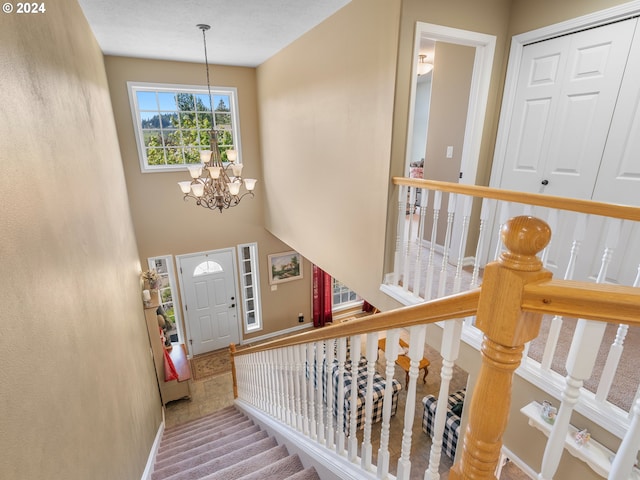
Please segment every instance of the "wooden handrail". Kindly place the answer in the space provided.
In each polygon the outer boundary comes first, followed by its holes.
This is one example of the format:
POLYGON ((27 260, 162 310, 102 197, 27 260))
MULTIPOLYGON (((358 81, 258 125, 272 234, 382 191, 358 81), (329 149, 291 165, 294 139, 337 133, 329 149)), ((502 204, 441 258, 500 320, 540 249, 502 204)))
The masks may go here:
POLYGON ((231 353, 236 356, 244 355, 261 351, 354 335, 376 332, 394 328, 400 328, 432 323, 445 320, 460 318, 476 314, 480 289, 477 288, 466 292, 441 298, 416 305, 400 308, 387 312, 383 312, 342 323, 333 325, 307 332, 253 346, 243 347, 231 353))
POLYGON ((421 188, 427 188, 477 197, 486 198, 563 210, 635 221, 640 221, 640 207, 612 204, 594 201, 539 194, 521 192, 474 185, 465 185, 454 183, 430 180, 401 177, 392 177, 393 184, 421 188))
POLYGON ((613 285, 563 280, 552 280, 539 283, 525 285, 523 294, 522 309, 527 311, 546 314, 561 315, 577 318, 582 318, 634 325, 640 325, 640 288, 627 286, 613 285))

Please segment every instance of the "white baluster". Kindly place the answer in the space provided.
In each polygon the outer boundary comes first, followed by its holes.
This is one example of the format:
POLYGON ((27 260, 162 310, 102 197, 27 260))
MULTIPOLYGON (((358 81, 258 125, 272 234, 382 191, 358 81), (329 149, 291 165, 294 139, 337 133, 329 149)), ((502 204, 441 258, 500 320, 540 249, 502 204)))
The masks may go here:
POLYGON ((295 427, 298 431, 303 432, 302 408, 301 395, 302 388, 301 383, 301 373, 302 371, 300 345, 291 346, 292 355, 294 388, 294 410, 296 415, 295 422, 295 427))
MULTIPOLYGON (((377 333, 370 333, 366 335, 367 383, 365 398, 365 418, 362 447, 361 448, 361 465, 363 469, 370 470, 372 458, 372 450, 371 437, 373 409, 373 392, 374 382, 375 364, 377 360, 378 350, 378 337, 377 333)), ((352 381, 357 382, 357 377, 354 377, 352 381)))
POLYGON ((287 395, 289 407, 289 424, 292 428, 296 428, 296 425, 298 414, 296 407, 295 372, 295 364, 293 360, 293 347, 287 347, 284 352, 284 356, 287 367, 285 371, 287 375, 287 395))
POLYGON ((471 212, 474 198, 466 195, 463 212, 463 220, 462 231, 458 254, 458 258, 456 268, 456 273, 454 280, 453 293, 458 293, 461 291, 462 271, 467 240, 470 222, 471 212))
MULTIPOLYGON (((563 322, 563 317, 559 315, 555 315, 551 321, 547 341, 545 346, 541 363, 541 369, 550 371, 552 362, 557 346, 563 322)), ((577 219, 574 231, 574 238, 571 249, 569 261, 565 272, 564 279, 569 280, 573 279, 576 263, 580 248, 586 232, 587 215, 579 215, 577 219)))
POLYGON ((445 296, 447 276, 447 269, 450 250, 451 238, 455 213, 457 194, 450 193, 449 196, 447 222, 447 226, 445 234, 445 239, 443 247, 443 254, 442 263, 439 281, 438 298, 445 296))
POLYGON ((350 344, 351 372, 350 410, 349 415, 350 424, 349 425, 348 452, 348 458, 351 462, 355 462, 357 455, 357 420, 358 398, 358 384, 357 386, 358 367, 361 354, 361 342, 360 335, 355 335, 351 337, 350 344))
POLYGON ((462 320, 451 320, 444 322, 443 335, 441 346, 442 358, 441 381, 435 415, 434 434, 432 440, 432 445, 430 451, 429 465, 424 475, 424 480, 436 480, 440 479, 439 468, 442 450, 443 436, 447 413, 450 382, 453 377, 453 368, 457 359, 459 354, 460 340, 462 328, 462 320))
POLYGON ((326 422, 326 447, 333 450, 335 434, 333 417, 334 419, 334 390, 333 371, 336 343, 335 345, 335 340, 327 340, 326 343, 326 422))
MULTIPOLYGON (((556 230, 558 219, 558 210, 554 209, 551 209, 547 218, 547 223, 552 232, 556 232, 556 230)), ((549 250, 549 243, 540 254, 540 259, 544 267, 547 267, 547 262, 549 250)))
POLYGON ((272 415, 275 418, 280 418, 280 406, 278 403, 279 386, 278 379, 278 366, 276 360, 276 350, 268 350, 267 352, 268 364, 272 366, 269 370, 269 377, 271 378, 270 385, 271 402, 273 410, 272 415))
POLYGON ((399 285, 400 275, 403 269, 402 262, 402 244, 403 246, 404 225, 406 221, 406 206, 407 186, 400 186, 399 190, 398 209, 398 220, 396 234, 396 242, 394 254, 394 267, 392 283, 395 287, 399 285))
POLYGON ((481 266, 481 260, 483 255, 488 219, 495 207, 497 201, 493 199, 483 199, 483 202, 480 215, 480 219, 478 241, 476 250, 473 270, 470 288, 475 288, 480 284, 479 279, 479 274, 481 266))
POLYGON ((403 291, 409 291, 410 275, 410 268, 412 264, 411 257, 411 250, 413 227, 412 214, 411 210, 412 206, 415 202, 415 188, 409 188, 409 202, 408 209, 411 213, 409 218, 407 221, 406 209, 404 217, 405 219, 404 231, 405 231, 403 236, 404 240, 402 247, 403 255, 403 291))
POLYGON ((398 461, 397 472, 397 480, 408 480, 410 476, 411 463, 410 460, 412 429, 415 413, 416 386, 417 382, 419 362, 423 358, 425 341, 426 325, 409 327, 409 350, 408 355, 410 359, 409 380, 407 388, 403 431, 401 455, 398 461))
POLYGON ((308 394, 307 365, 306 361, 307 355, 307 344, 300 344, 298 348, 297 356, 300 367, 299 373, 300 391, 300 408, 302 425, 301 426, 301 430, 304 435, 309 436, 309 423, 308 400, 307 392, 308 394))
POLYGON ((272 417, 277 418, 279 413, 277 402, 277 380, 274 362, 275 350, 269 350, 264 352, 265 358, 266 373, 269 380, 267 384, 268 392, 269 395, 270 413, 272 417))
POLYGON ((274 388, 273 389, 273 400, 275 408, 275 417, 283 421, 284 415, 283 408, 281 400, 282 396, 281 389, 281 384, 278 360, 278 350, 271 350, 271 363, 273 367, 272 371, 274 388))
POLYGON ((317 428, 315 402, 315 391, 317 384, 317 374, 315 364, 315 344, 309 343, 307 346, 307 377, 308 399, 309 435, 311 439, 317 439, 317 428))
POLYGON ((320 341, 315 343, 316 353, 315 363, 316 373, 316 409, 317 437, 317 441, 321 444, 325 442, 324 407, 324 402, 323 395, 325 387, 324 383, 324 342, 320 341))
POLYGON ((638 453, 640 449, 640 400, 636 400, 631 410, 632 414, 632 419, 628 429, 616 454, 610 470, 608 478, 612 480, 625 479, 632 478, 632 472, 636 459, 638 453))
MULTIPOLYGON (((542 464, 542 470, 538 476, 538 480, 551 480, 557 469, 560 461, 573 410, 579 398, 581 388, 585 379, 590 378, 606 326, 606 322, 578 319, 566 364, 567 373, 565 389, 562 394, 561 403, 545 449, 542 464)), ((605 283, 606 273, 618 240, 616 232, 616 225, 621 222, 616 219, 609 219, 609 229, 601 264, 596 283, 605 283)))
POLYGON ((345 400, 344 377, 347 347, 346 346, 347 341, 346 337, 337 339, 338 349, 337 402, 335 407, 336 415, 336 430, 337 434, 336 443, 336 453, 343 455, 345 448, 345 427, 344 423, 345 413, 345 400))
POLYGON ((394 329, 388 331, 386 336, 385 349, 386 366, 385 373, 386 377, 385 382, 385 389, 383 402, 383 414, 380 438, 380 446, 378 451, 377 464, 377 478, 386 478, 389 472, 389 462, 390 456, 388 448, 389 446, 389 435, 391 414, 393 399, 393 381, 395 370, 395 362, 397 358, 400 334, 400 329, 394 329))
POLYGON ((430 242, 429 255, 426 274, 426 285, 424 298, 429 301, 433 296, 432 291, 434 272, 434 255, 437 242, 437 234, 439 217, 439 213, 441 208, 442 192, 438 190, 434 192, 433 219, 431 237, 430 242))
POLYGON ((283 379, 284 392, 285 412, 286 414, 285 421, 289 426, 293 426, 293 421, 294 416, 291 408, 292 400, 292 393, 290 390, 291 381, 290 383, 290 365, 288 361, 287 354, 288 348, 281 348, 280 351, 282 365, 283 379))
POLYGON ((423 259, 422 254, 423 251, 422 244, 424 236, 424 230, 429 191, 426 189, 421 189, 420 202, 420 216, 418 234, 416 249, 417 249, 417 253, 415 263, 414 281, 413 292, 414 296, 419 297, 420 293, 421 276, 423 259))
POLYGON ((280 385, 280 394, 278 397, 278 402, 280 403, 281 415, 280 419, 284 423, 289 424, 289 402, 287 396, 287 377, 285 372, 284 349, 280 348, 276 350, 278 359, 278 377, 280 385))
MULTIPOLYGON (((602 402, 606 400, 609 393, 616 372, 624 349, 623 344, 629 328, 627 324, 620 324, 617 330, 616 336, 614 341, 610 348, 607 358, 596 393, 596 400, 602 402)), ((640 286, 640 268, 639 266, 638 274, 634 282, 633 286, 636 287, 640 286)))

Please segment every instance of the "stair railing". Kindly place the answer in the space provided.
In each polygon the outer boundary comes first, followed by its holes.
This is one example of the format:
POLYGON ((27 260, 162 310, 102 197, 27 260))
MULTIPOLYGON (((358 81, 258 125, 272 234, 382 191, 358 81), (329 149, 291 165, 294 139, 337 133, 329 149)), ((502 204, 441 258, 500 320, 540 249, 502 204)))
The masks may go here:
MULTIPOLYGON (((544 267, 552 271, 556 278, 632 286, 640 284, 640 249, 635 247, 640 241, 640 208, 596 202, 420 179, 395 177, 393 181, 398 190, 398 205, 396 250, 403 255, 396 254, 381 290, 403 303, 409 305, 473 288, 481 283, 485 264, 496 259, 505 248, 498 233, 508 218, 518 215, 532 215, 545 220, 554 232, 551 242, 540 254, 544 267), (407 223, 416 224, 407 229, 407 223)), ((589 389, 582 388, 575 408, 621 439, 632 416, 633 402, 626 398, 622 403, 611 389, 621 361, 628 357, 624 352, 626 338, 629 332, 627 325, 619 324, 614 338, 607 332, 608 351, 604 368, 595 370, 594 379, 586 383, 589 389)), ((564 380, 561 372, 567 350, 558 350, 560 337, 570 335, 574 320, 556 314, 543 324, 546 341, 540 352, 536 347, 534 355, 529 354, 529 345, 525 346, 525 360, 519 371, 526 379, 553 396, 560 396, 564 388, 564 380)), ((481 334, 474 326, 475 317, 464 319, 463 337, 479 349, 481 334)), ((596 344, 604 338, 590 332, 592 344, 596 344)), ((640 382, 636 387, 640 398, 640 382)))
MULTIPOLYGON (((398 329, 408 329, 410 368, 402 430, 402 449, 395 468, 397 478, 408 479, 411 471, 411 446, 418 367, 423 353, 426 325, 446 320, 445 325, 477 313, 476 325, 483 333, 480 372, 473 392, 468 392, 469 419, 457 460, 450 472, 451 479, 494 479, 501 453, 502 440, 509 414, 513 373, 520 363, 526 343, 537 336, 543 314, 583 317, 586 327, 608 321, 633 325, 639 325, 640 293, 638 288, 553 279, 538 257, 548 245, 551 231, 545 222, 529 216, 519 216, 506 222, 501 233, 505 249, 497 261, 486 265, 481 288, 320 329, 236 351, 231 347, 238 400, 265 412, 334 454, 360 467, 364 478, 390 478, 388 437, 394 405, 393 384, 394 370, 390 364, 396 357, 398 329), (382 382, 375 378, 380 332, 386 336, 388 354, 382 400, 373 397, 382 382), (374 399, 381 418, 380 441, 376 468, 372 461, 372 431, 374 399), (363 343, 365 347, 360 387, 354 373, 360 364, 360 347, 363 343), (342 395, 332 387, 332 381, 351 389, 350 395, 342 395), (342 379, 350 368, 353 380, 348 386, 342 379), (361 388, 365 388, 364 407, 358 405, 361 388), (362 432, 359 456, 356 450, 360 428, 362 432), (341 431, 345 434, 346 445, 336 433, 341 431), (349 341, 349 361, 343 343, 349 341), (286 358, 295 360, 286 365, 286 358)), ((571 409, 576 382, 569 383, 550 436, 540 478, 552 478, 555 472, 555 452, 564 448, 570 425, 571 409)), ((612 464, 607 467, 615 480, 629 478, 640 443, 638 430, 639 402, 632 423, 612 464)), ((438 478, 436 459, 442 440, 435 433, 426 478, 438 478)), ((456 350, 455 327, 444 341, 448 350, 456 350)), ((438 408, 436 413, 443 416, 445 408, 438 408)), ((442 426, 442 418, 438 417, 435 424, 442 426)))

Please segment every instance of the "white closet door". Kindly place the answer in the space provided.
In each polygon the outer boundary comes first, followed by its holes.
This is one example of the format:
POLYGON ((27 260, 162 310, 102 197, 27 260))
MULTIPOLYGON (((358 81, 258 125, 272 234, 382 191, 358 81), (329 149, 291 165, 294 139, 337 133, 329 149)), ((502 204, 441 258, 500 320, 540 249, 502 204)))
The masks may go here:
POLYGON ((578 198, 591 198, 626 62, 636 23, 636 18, 525 46, 519 76, 514 111, 507 145, 505 166, 500 187, 506 189, 578 198))
POLYGON ((602 160, 598 177, 593 194, 593 200, 627 205, 640 206, 640 31, 636 31, 620 90, 619 97, 614 113, 602 160))

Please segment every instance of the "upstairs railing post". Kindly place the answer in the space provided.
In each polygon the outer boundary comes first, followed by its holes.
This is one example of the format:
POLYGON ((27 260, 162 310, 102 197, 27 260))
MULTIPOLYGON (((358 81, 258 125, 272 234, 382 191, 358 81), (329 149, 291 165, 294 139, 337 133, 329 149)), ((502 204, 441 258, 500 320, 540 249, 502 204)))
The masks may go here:
POLYGON ((232 378, 233 391, 234 399, 238 399, 238 391, 236 371, 235 364, 235 360, 234 356, 236 351, 236 347, 234 343, 231 343, 229 347, 232 378))
POLYGON ((449 478, 453 480, 464 479, 495 479, 495 470, 499 461, 503 435, 507 424, 510 405, 513 373, 520 364, 525 343, 538 336, 542 314, 522 313, 521 302, 524 286, 529 283, 550 279, 552 274, 542 268, 542 262, 535 256, 549 244, 551 231, 545 222, 533 217, 521 216, 510 219, 501 229, 501 237, 508 250, 501 254, 499 260, 490 264, 485 268, 477 315, 477 327, 485 333, 481 349, 482 361, 478 379, 471 399, 469 421, 464 437, 463 450, 460 459, 451 470, 449 478))

